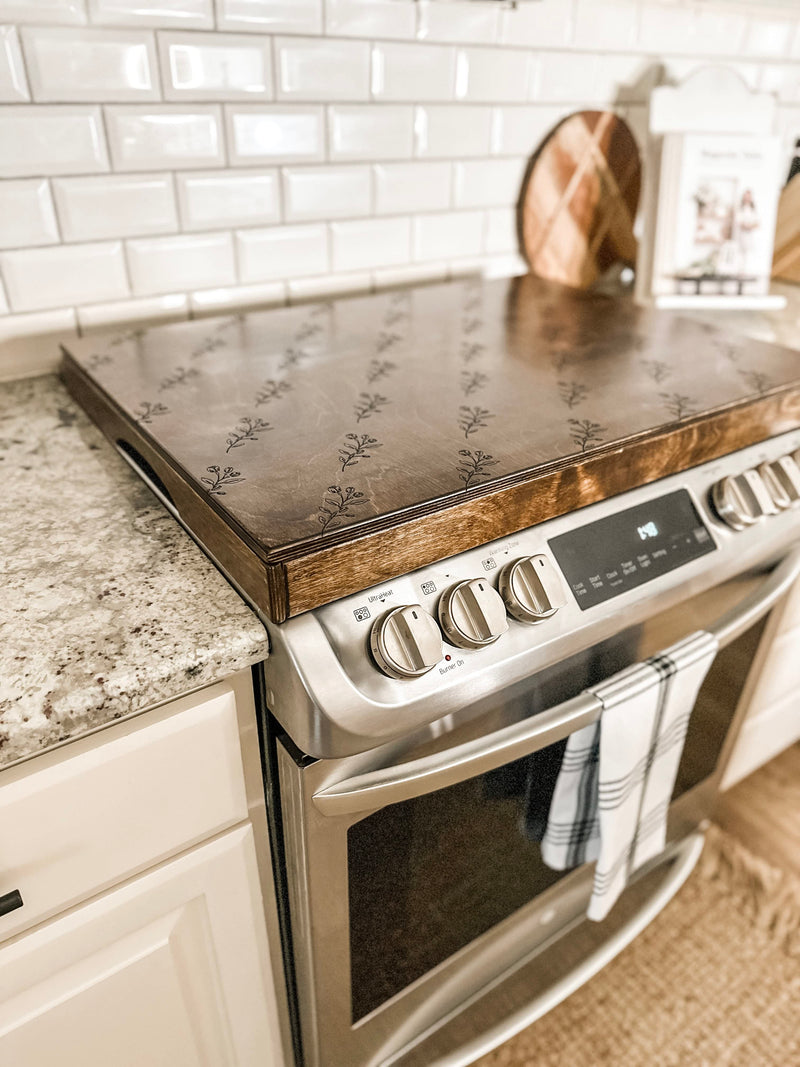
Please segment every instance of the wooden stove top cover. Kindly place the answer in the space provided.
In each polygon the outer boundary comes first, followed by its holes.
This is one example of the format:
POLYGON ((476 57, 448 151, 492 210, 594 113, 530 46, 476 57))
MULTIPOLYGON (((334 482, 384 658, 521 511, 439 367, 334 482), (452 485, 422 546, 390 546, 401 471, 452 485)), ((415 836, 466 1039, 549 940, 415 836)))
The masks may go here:
MULTIPOLYGON (((83 382, 240 535, 265 564, 296 559, 447 511, 451 526, 436 525, 438 545, 415 553, 407 548, 370 572, 375 581, 638 484, 800 425, 800 363, 792 350, 718 332, 705 324, 675 314, 642 310, 629 301, 572 290, 530 276, 488 283, 473 280, 235 316, 88 337, 69 344, 64 368, 83 382), (530 483, 558 470, 545 506, 532 505, 530 483), (497 493, 527 484, 526 496, 510 495, 506 514, 497 493), (475 498, 485 496, 493 519, 488 523, 475 498), (465 534, 462 522, 478 525, 465 534)), ((372 583, 354 575, 340 583, 334 596, 348 592, 372 583)), ((298 611, 325 601, 311 593, 298 611)))

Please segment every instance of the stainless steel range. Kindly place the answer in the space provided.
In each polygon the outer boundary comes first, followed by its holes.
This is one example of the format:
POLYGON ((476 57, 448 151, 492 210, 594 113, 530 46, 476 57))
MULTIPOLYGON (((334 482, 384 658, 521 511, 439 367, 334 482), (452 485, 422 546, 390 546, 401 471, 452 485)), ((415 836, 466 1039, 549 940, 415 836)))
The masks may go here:
POLYGON ((566 290, 529 277, 483 285, 476 281, 82 339, 70 345, 62 371, 70 389, 183 525, 259 611, 270 633, 271 655, 257 673, 274 866, 283 908, 283 934, 298 1067, 465 1064, 539 1016, 619 952, 672 896, 691 870, 741 716, 741 697, 770 612, 798 575, 800 400, 796 352, 728 335, 679 316, 649 314, 627 302, 566 290), (720 648, 692 710, 672 798, 666 849, 638 871, 603 922, 586 922, 593 864, 556 871, 543 862, 540 841, 569 737, 601 715, 596 684, 700 629, 714 633, 720 648))
POLYGON ((739 726, 739 701, 768 616, 800 573, 800 469, 796 463, 800 434, 795 432, 453 557, 269 629, 273 648, 263 670, 267 741, 273 773, 276 844, 285 873, 303 1063, 316 1067, 465 1064, 531 1022, 596 972, 644 927, 685 881, 703 846, 701 832, 739 726), (721 646, 692 712, 670 812, 668 849, 639 873, 604 923, 584 920, 592 879, 591 864, 561 873, 544 865, 532 825, 546 820, 555 774, 569 735, 597 718, 601 706, 586 688, 700 628, 714 632, 721 646))

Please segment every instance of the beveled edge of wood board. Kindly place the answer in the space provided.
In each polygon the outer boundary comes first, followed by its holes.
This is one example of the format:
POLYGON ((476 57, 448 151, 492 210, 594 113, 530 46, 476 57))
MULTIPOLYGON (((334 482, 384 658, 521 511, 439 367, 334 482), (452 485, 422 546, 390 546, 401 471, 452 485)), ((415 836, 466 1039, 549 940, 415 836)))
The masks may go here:
POLYGON ((259 611, 277 623, 301 613, 555 517, 690 468, 800 426, 800 382, 659 429, 642 433, 505 479, 502 484, 437 501, 380 518, 382 525, 345 527, 334 542, 303 541, 269 553, 266 559, 247 535, 219 513, 205 494, 192 488, 149 437, 143 434, 65 351, 60 373, 67 389, 113 443, 121 439, 133 445, 161 479, 184 523, 198 542, 259 611))

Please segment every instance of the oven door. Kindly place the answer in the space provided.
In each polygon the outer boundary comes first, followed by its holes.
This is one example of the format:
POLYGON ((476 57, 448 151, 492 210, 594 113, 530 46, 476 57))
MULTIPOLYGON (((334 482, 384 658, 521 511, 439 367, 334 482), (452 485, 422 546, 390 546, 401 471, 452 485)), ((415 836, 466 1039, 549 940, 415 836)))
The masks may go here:
POLYGON ((279 737, 277 751, 294 959, 304 1063, 308 1067, 465 1064, 531 1022, 593 974, 637 934, 683 883, 700 851, 702 838, 692 832, 710 813, 719 779, 738 728, 737 711, 771 611, 795 579, 800 567, 800 552, 769 573, 744 575, 621 633, 408 739, 342 760, 309 760, 279 737), (700 628, 714 630, 721 644, 692 712, 670 812, 669 848, 640 872, 605 921, 595 925, 584 920, 592 883, 592 864, 566 872, 550 870, 541 860, 539 844, 567 736, 598 718, 601 704, 584 689, 700 628))

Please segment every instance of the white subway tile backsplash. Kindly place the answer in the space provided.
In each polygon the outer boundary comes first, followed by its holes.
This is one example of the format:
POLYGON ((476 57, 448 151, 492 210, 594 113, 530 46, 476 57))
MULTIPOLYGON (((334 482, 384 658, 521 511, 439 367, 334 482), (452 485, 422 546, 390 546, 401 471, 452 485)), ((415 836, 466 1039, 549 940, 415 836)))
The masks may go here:
POLYGON ((755 57, 784 58, 789 56, 797 24, 795 20, 783 19, 773 19, 753 17, 750 22, 745 40, 745 50, 747 54, 755 57))
POLYGON ((129 240, 127 244, 127 257, 133 291, 137 296, 235 284, 236 276, 232 237, 230 233, 210 233, 201 235, 187 235, 129 240))
POLYGON ((526 52, 495 49, 464 48, 458 51, 457 98, 470 101, 507 102, 524 100, 528 94, 529 86, 537 60, 526 52))
POLYGON ((111 300, 127 296, 129 292, 121 242, 54 246, 43 248, 18 250, 0 254, 0 265, 12 311, 24 312, 57 307, 65 307, 97 300, 111 300))
POLYGON ((574 36, 574 43, 579 47, 589 49, 609 49, 617 51, 632 48, 635 43, 638 31, 639 6, 629 0, 577 0, 574 36))
POLYGON ((368 165, 345 165, 324 167, 290 167, 283 170, 283 198, 285 219, 290 222, 340 217, 354 217, 371 213, 372 203, 371 173, 368 165))
POLYGON ((0 107, 0 178, 61 174, 78 174, 109 170, 100 107, 53 107, 20 105, 0 107))
POLYGON ((503 159, 475 160, 455 163, 454 168, 454 205, 458 208, 498 206, 516 202, 520 194, 522 182, 528 159, 503 159))
POLYGON ((328 110, 329 146, 330 157, 334 160, 401 159, 412 155, 414 133, 414 114, 411 106, 391 105, 380 106, 370 105, 333 105, 328 110))
POLYGON ((477 4, 470 0, 451 0, 446 5, 428 0, 419 0, 419 23, 417 31, 418 38, 430 41, 493 43, 499 38, 500 12, 487 4, 477 4))
POLYGON ((573 5, 565 0, 542 0, 536 3, 524 3, 512 9, 501 11, 500 41, 505 44, 518 46, 549 47, 562 47, 571 41, 573 29, 573 5))
POLYGON ((441 45, 391 43, 379 43, 372 48, 372 69, 371 84, 373 97, 380 100, 433 101, 453 99, 455 88, 455 49, 441 45))
POLYGON ((408 262, 410 258, 411 219, 399 218, 361 220, 331 223, 333 271, 354 271, 367 270, 376 266, 397 266, 408 262))
POLYGON ((83 332, 106 329, 112 326, 130 324, 140 322, 161 322, 180 321, 187 318, 189 313, 189 299, 185 293, 173 293, 130 300, 84 305, 78 309, 78 323, 83 332))
POLYGON ((19 248, 59 243, 59 233, 48 182, 43 179, 0 182, 0 248, 19 248))
POLYGON ((515 207, 500 207, 486 211, 485 252, 492 255, 517 252, 518 248, 517 211, 515 207))
POLYGON ((758 86, 761 90, 775 94, 781 102, 790 103, 797 103, 800 99, 800 71, 797 64, 765 64, 761 67, 758 86))
POLYGON ((77 321, 74 309, 67 308, 24 314, 0 315, 0 380, 9 380, 56 372, 61 357, 60 345, 77 338, 77 321))
POLYGON ((192 316, 196 318, 211 315, 217 315, 236 310, 243 310, 279 306, 286 303, 286 285, 282 281, 244 286, 239 285, 192 292, 190 302, 192 316))
POLYGON ((151 33, 124 29, 76 29, 65 27, 25 27, 23 31, 23 44, 34 100, 45 102, 93 102, 159 99, 160 95, 154 37, 151 33))
POLYGON ((431 158, 441 158, 465 156, 483 156, 489 152, 492 117, 492 109, 488 107, 458 105, 454 106, 433 106, 417 107, 415 115, 415 127, 416 155, 431 158))
POLYGON ((590 97, 597 101, 608 101, 622 104, 635 103, 646 103, 649 99, 650 93, 657 83, 660 74, 658 66, 649 62, 645 57, 631 54, 598 55, 594 68, 595 78, 590 97))
POLYGON ((375 186, 375 209, 377 214, 402 214, 420 211, 440 211, 451 207, 452 168, 449 162, 378 163, 374 166, 375 186))
POLYGON ((82 241, 171 232, 177 229, 177 216, 171 178, 165 174, 145 175, 107 175, 95 177, 65 178, 53 180, 53 190, 64 239, 68 241, 82 241))
POLYGON ((213 0, 88 0, 88 8, 91 21, 98 24, 113 25, 172 27, 182 27, 194 29, 209 29, 214 27, 213 0))
POLYGON ((328 34, 359 37, 363 36, 383 38, 410 38, 414 36, 416 24, 416 12, 417 4, 412 0, 326 0, 325 11, 325 29, 328 34))
POLYGON ((694 55, 724 54, 735 56, 741 52, 747 27, 746 18, 741 13, 730 11, 703 11, 697 6, 685 7, 649 3, 642 6, 639 45, 644 51, 662 54, 666 52, 694 55))
POLYGON ((13 23, 85 24, 87 20, 85 0, 0 0, 0 22, 13 23))
POLYGON ((278 221, 280 217, 280 196, 277 170, 231 172, 224 171, 179 173, 175 176, 182 223, 185 229, 194 230, 264 224, 278 221))
POLYGON ((538 68, 531 90, 531 98, 543 102, 566 102, 581 104, 593 101, 598 72, 599 57, 594 55, 565 52, 547 52, 539 57, 538 68))
POLYGON ((6 315, 10 311, 8 304, 3 285, 0 279, 0 315, 6 315))
POLYGON ((322 29, 322 0, 217 0, 217 27, 222 30, 245 31, 268 33, 320 33, 322 29))
POLYGON ((532 155, 546 137, 571 111, 568 107, 553 105, 513 105, 495 108, 493 112, 491 142, 493 155, 532 155))
POLYGON ((160 33, 159 38, 159 49, 164 80, 164 96, 172 100, 241 100, 258 98, 267 100, 273 97, 272 59, 269 38, 251 35, 189 34, 160 33))
POLYGON ((26 101, 30 99, 22 54, 17 31, 14 26, 0 26, 0 103, 26 101))
POLYGON ((120 105, 106 107, 105 111, 111 157, 115 169, 127 171, 151 170, 166 167, 184 168, 220 165, 225 162, 220 110, 218 106, 186 106, 166 105, 158 107, 141 107, 120 105))
POLYGON ((233 165, 248 165, 279 162, 304 162, 322 159, 324 154, 324 112, 320 106, 238 106, 230 105, 225 107, 225 114, 230 160, 233 165))
POLYGON ((327 227, 323 224, 281 226, 264 229, 239 231, 235 234, 240 278, 244 283, 278 280, 326 273, 329 269, 328 240, 327 227))
POLYGON ((479 255, 482 248, 484 221, 484 213, 480 211, 452 211, 445 213, 419 216, 414 219, 413 247, 415 260, 430 260, 479 255))
POLYGON ((286 38, 275 38, 277 77, 277 98, 285 100, 318 100, 347 101, 366 100, 369 96, 370 47, 367 42, 334 39, 286 38))
POLYGON ((373 271, 373 279, 375 287, 379 289, 390 287, 401 287, 419 284, 430 284, 447 280, 448 267, 445 261, 406 265, 401 267, 379 268, 373 271))
POLYGON ((290 305, 335 295, 347 295, 366 294, 372 291, 372 277, 369 271, 363 271, 292 280, 287 285, 290 305))

